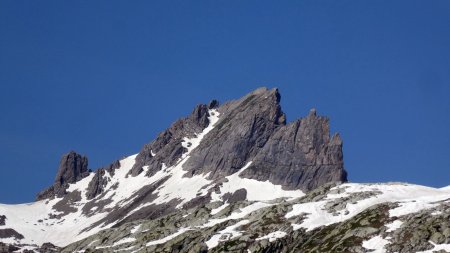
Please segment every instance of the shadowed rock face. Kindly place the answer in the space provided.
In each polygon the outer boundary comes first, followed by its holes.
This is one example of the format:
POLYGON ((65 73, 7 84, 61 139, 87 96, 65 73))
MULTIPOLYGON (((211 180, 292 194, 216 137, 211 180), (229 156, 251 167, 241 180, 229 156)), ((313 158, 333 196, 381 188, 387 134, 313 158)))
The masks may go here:
POLYGON ((99 169, 95 171, 95 174, 91 181, 90 181, 88 186, 86 195, 87 199, 92 199, 104 192, 104 188, 108 182, 106 177, 104 177, 106 173, 107 172, 114 176, 114 170, 120 167, 120 162, 121 161, 117 160, 116 161, 109 165, 99 169))
POLYGON ((252 165, 239 176, 263 181, 269 181, 283 186, 287 189, 300 189, 304 191, 308 191, 330 182, 345 182, 347 178, 343 165, 342 141, 337 133, 330 138, 329 127, 329 118, 317 116, 315 109, 311 110, 308 116, 286 125, 286 117, 280 107, 280 95, 277 89, 261 88, 238 100, 229 102, 218 108, 220 114, 220 119, 213 130, 206 136, 198 148, 191 152, 191 157, 183 167, 192 174, 204 174, 209 173, 211 179, 215 179, 232 174, 251 161, 252 165))
MULTIPOLYGON (((235 173, 251 162, 250 166, 238 176, 262 181, 269 181, 286 189, 300 189, 304 191, 310 191, 328 183, 347 181, 346 174, 343 166, 342 141, 338 134, 330 136, 328 117, 318 116, 314 109, 305 117, 288 124, 280 105, 281 97, 277 89, 260 88, 239 99, 219 105, 215 99, 208 104, 197 105, 189 116, 178 120, 167 129, 158 135, 156 139, 143 147, 135 159, 135 163, 126 176, 131 177, 142 174, 146 165, 145 176, 151 177, 165 166, 169 167, 177 163, 187 150, 182 144, 185 137, 191 138, 202 132, 210 123, 209 117, 214 113, 219 113, 219 119, 214 126, 203 138, 197 147, 190 152, 183 165, 186 177, 206 174, 212 186, 205 195, 200 195, 183 204, 184 209, 204 205, 210 202, 212 191, 217 191, 228 175, 235 173)), ((149 185, 142 185, 140 190, 128 198, 134 200, 127 205, 111 207, 105 217, 91 226, 95 227, 103 223, 113 224, 120 220, 127 222, 139 219, 153 219, 173 212, 182 200, 174 199, 163 204, 151 203, 159 195, 158 188, 163 186, 168 177, 149 185), (134 209, 146 204, 144 209, 127 216, 134 209)), ((67 195, 68 184, 77 182, 89 174, 87 158, 73 152, 63 155, 54 184, 49 188, 38 194, 38 200, 56 196, 65 198, 59 202, 58 208, 66 213, 73 212, 77 207, 71 204, 82 197, 79 192, 67 195)), ((95 207, 100 210, 112 200, 105 197, 105 190, 110 178, 120 166, 120 162, 116 161, 110 165, 97 170, 90 181, 86 190, 86 214, 90 215, 89 210, 95 207)), ((245 200, 248 192, 243 188, 223 196, 227 202, 232 203, 245 200)), ((116 185, 109 190, 114 191, 116 185)))
POLYGON ((182 155, 187 150, 181 144, 184 137, 191 137, 200 132, 208 125, 209 109, 215 108, 220 114, 220 118, 213 129, 205 136, 199 146, 190 153, 190 158, 182 167, 187 171, 186 176, 191 176, 199 174, 208 174, 210 179, 219 179, 234 173, 251 161, 251 166, 241 174, 241 176, 262 181, 268 180, 273 183, 282 185, 286 189, 300 189, 308 191, 329 182, 343 182, 347 180, 346 173, 343 166, 342 141, 338 133, 330 137, 328 117, 317 116, 315 109, 311 110, 308 116, 286 125, 286 117, 280 106, 280 95, 278 89, 260 88, 239 99, 228 102, 219 107, 215 100, 208 105, 198 105, 190 116, 176 121, 171 127, 160 134, 155 141, 145 145, 137 157, 131 174, 135 176, 142 172, 142 166, 150 166, 146 176, 151 176, 162 168, 162 162, 167 166, 173 165, 182 155))
POLYGON ((312 109, 307 117, 298 120, 280 128, 273 134, 266 144, 254 158, 251 165, 240 176, 261 181, 269 180, 271 183, 283 185, 286 189, 300 189, 304 191, 309 191, 329 182, 345 182, 347 179, 347 175, 344 169, 343 164, 342 141, 338 133, 330 138, 328 118, 316 115, 316 111, 312 109))
POLYGON ((37 200, 40 200, 56 196, 57 197, 61 197, 66 194, 66 190, 70 183, 74 183, 89 175, 88 164, 88 158, 77 153, 72 151, 62 156, 55 180, 53 185, 41 192, 37 196, 37 200))
POLYGON ((265 88, 260 88, 238 100, 232 101, 225 104, 218 108, 220 115, 220 119, 215 126, 204 138, 198 147, 190 153, 190 158, 183 166, 185 170, 189 171, 190 175, 210 173, 208 178, 216 179, 233 174, 244 166, 247 162, 252 160, 263 147, 278 128, 286 124, 286 118, 281 109, 280 103, 280 95, 277 89, 269 90, 265 88))
POLYGON ((158 135, 156 139, 143 147, 136 158, 136 162, 131 171, 131 175, 135 176, 139 174, 143 171, 143 166, 148 166, 147 176, 151 176, 159 170, 160 170, 163 162, 166 166, 170 166, 176 163, 183 153, 187 151, 182 145, 183 137, 193 137, 196 133, 200 133, 203 129, 207 127, 209 123, 208 117, 210 116, 207 110, 215 108, 218 106, 218 102, 214 100, 207 105, 203 104, 197 105, 189 116, 178 120, 174 123, 166 130, 158 135))
MULTIPOLYGON (((0 238, 18 242, 31 235, 23 227, 30 226, 31 231, 46 232, 44 239, 61 230, 50 230, 52 225, 67 226, 67 231, 80 227, 80 234, 92 235, 64 248, 45 243, 34 251, 44 252, 233 252, 366 252, 365 242, 376 235, 391 242, 385 247, 388 252, 412 252, 430 250, 435 246, 430 243, 450 244, 450 211, 448 191, 418 187, 405 184, 338 184, 347 180, 343 162, 342 141, 339 134, 330 135, 329 118, 318 115, 313 108, 306 117, 288 123, 280 105, 280 95, 277 89, 260 88, 241 98, 221 105, 216 101, 196 106, 190 115, 177 121, 150 143, 144 146, 138 156, 131 156, 99 169, 91 177, 85 178, 89 173, 87 157, 71 152, 63 156, 53 185, 38 195, 38 199, 61 197, 56 203, 48 202, 44 214, 49 216, 15 217, 12 212, 0 213, 0 238), (255 190, 260 190, 262 184, 235 179, 239 177, 271 182, 288 190, 300 189, 306 192, 305 196, 299 191, 282 198, 276 194, 260 201, 254 197, 255 190), (210 130, 196 147, 186 154, 188 144, 183 142, 185 137, 191 138, 202 132, 206 127, 210 130), (408 202, 416 207, 431 206, 413 213, 399 214, 409 208, 408 202), (81 183, 69 191, 67 186, 84 178, 91 182, 81 183), (219 113, 218 121, 209 129, 211 115, 219 113), (167 167, 152 179, 147 179, 163 168, 163 162, 167 167), (229 233, 232 225, 239 236, 229 233), (212 247, 216 236, 220 236, 218 244, 212 247), (392 216, 390 211, 395 208, 398 215, 392 216), (190 178, 195 175, 202 175, 208 179, 198 177, 190 178), (16 227, 9 227, 15 222, 20 224, 16 227), (428 194, 438 196, 429 199, 428 194), (411 188, 412 196, 406 192, 411 188), (400 193, 392 197, 392 192, 400 193)), ((0 252, 12 252, 25 245, 7 245, 0 242, 0 252)), ((53 242, 60 246, 57 238, 53 242)), ((273 192, 263 192, 268 196, 273 192)))
MULTIPOLYGON (((281 185, 286 189, 300 189, 304 191, 309 191, 328 182, 344 182, 348 179, 343 164, 342 141, 338 133, 330 137, 328 117, 317 116, 315 109, 311 110, 308 116, 286 125, 286 117, 280 106, 280 95, 277 89, 260 88, 238 100, 228 102, 217 108, 220 114, 220 119, 215 126, 204 138, 198 147, 190 153, 190 159, 182 166, 187 172, 186 176, 209 173, 209 179, 219 179, 235 173, 249 162, 252 162, 251 166, 243 172, 240 176, 261 181, 268 180, 273 183, 281 185)), ((182 148, 180 143, 178 148, 182 148)))
POLYGON ((12 237, 18 239, 22 239, 24 238, 22 234, 19 233, 13 229, 8 228, 6 229, 0 229, 0 238, 10 238, 12 237))

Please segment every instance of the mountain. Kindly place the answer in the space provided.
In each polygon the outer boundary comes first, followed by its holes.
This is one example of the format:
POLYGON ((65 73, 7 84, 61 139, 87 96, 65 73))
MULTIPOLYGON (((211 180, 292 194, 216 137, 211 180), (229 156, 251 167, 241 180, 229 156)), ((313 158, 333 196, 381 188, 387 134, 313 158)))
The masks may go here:
POLYGON ((260 88, 239 99, 220 104, 216 100, 196 106, 190 115, 178 120, 135 154, 113 162, 109 165, 92 171, 88 168, 88 158, 73 151, 63 155, 53 184, 37 194, 36 202, 17 205, 0 205, 0 252, 412 252, 429 252, 450 249, 450 187, 439 189, 403 183, 362 184, 348 183, 343 161, 343 142, 339 134, 330 135, 329 118, 318 115, 315 109, 310 110, 306 117, 288 123, 280 105, 280 95, 277 89, 260 88))

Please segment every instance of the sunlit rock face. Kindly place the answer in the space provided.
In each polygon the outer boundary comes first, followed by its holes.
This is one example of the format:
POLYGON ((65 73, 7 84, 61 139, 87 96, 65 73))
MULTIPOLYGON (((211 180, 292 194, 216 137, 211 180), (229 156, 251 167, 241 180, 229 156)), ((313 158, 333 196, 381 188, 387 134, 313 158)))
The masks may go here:
MULTIPOLYGON (((167 238, 158 239, 159 235, 152 235, 155 241, 138 246, 143 249, 150 248, 154 253, 156 245, 168 242, 177 237, 186 235, 199 226, 211 232, 208 238, 204 238, 189 250, 211 250, 221 243, 220 236, 234 235, 234 229, 248 221, 241 220, 254 211, 297 199, 308 193, 326 185, 346 182, 342 151, 342 140, 338 134, 330 135, 328 118, 319 115, 312 109, 306 117, 288 123, 280 104, 281 95, 277 89, 260 88, 238 99, 223 103, 213 100, 206 104, 198 104, 189 115, 176 121, 153 140, 141 148, 140 152, 115 161, 108 165, 93 171, 89 170, 87 157, 72 151, 62 156, 53 185, 38 194, 36 202, 24 205, 0 205, 0 240, 6 248, 10 246, 40 252, 70 252, 87 250, 91 246, 100 251, 111 251, 110 247, 136 241, 121 234, 116 236, 123 237, 109 246, 106 240, 98 244, 91 240, 88 245, 79 244, 77 251, 71 246, 63 250, 66 245, 104 234, 103 230, 121 229, 143 221, 152 222, 170 217, 169 227, 164 227, 165 222, 158 223, 164 234, 175 232, 167 238), (211 228, 224 226, 229 223, 231 232, 217 236, 211 228), (170 222, 183 218, 190 217, 184 229, 170 222), (194 216, 188 216, 193 212, 201 212, 194 216), (241 214, 232 214, 242 209, 241 214)), ((279 230, 266 237, 272 240, 284 237, 288 231, 279 230)), ((286 206, 279 206, 283 212, 287 211, 286 206)))

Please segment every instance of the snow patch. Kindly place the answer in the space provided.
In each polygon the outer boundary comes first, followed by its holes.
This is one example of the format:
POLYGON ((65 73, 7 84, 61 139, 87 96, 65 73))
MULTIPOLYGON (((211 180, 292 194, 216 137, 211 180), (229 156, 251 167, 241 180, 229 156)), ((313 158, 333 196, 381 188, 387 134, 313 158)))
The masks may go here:
POLYGON ((222 200, 223 195, 227 193, 233 193, 238 190, 244 188, 247 192, 247 200, 252 201, 264 201, 273 200, 279 198, 288 198, 292 199, 304 196, 305 194, 300 190, 292 190, 294 191, 283 190, 281 185, 275 185, 268 181, 260 181, 253 179, 241 178, 240 174, 251 165, 252 161, 250 161, 243 167, 237 172, 231 175, 226 177, 227 181, 220 187, 220 194, 214 193, 211 195, 212 201, 218 201, 222 200))
POLYGON ((384 253, 386 252, 384 248, 385 246, 385 245, 389 244, 389 241, 385 239, 380 236, 375 236, 368 240, 364 241, 363 240, 362 246, 367 249, 372 250, 371 252, 374 253, 384 253))
POLYGON ((388 229, 387 228, 386 232, 392 232, 398 229, 399 228, 400 228, 403 223, 401 220, 396 220, 391 223, 385 225, 388 229))
POLYGON ((287 234, 286 232, 280 231, 277 231, 270 233, 264 236, 257 238, 256 241, 268 239, 270 243, 271 242, 276 241, 277 239, 285 237, 287 234))
POLYGON ((192 230, 188 228, 181 228, 180 230, 175 233, 161 239, 153 241, 148 242, 146 245, 146 246, 150 246, 155 245, 162 244, 166 242, 171 240, 171 239, 175 238, 180 235, 187 231, 192 230))
POLYGON ((321 201, 298 204, 293 205, 293 210, 287 213, 285 217, 289 218, 303 214, 307 214, 305 220, 300 224, 292 224, 294 230, 304 228, 309 231, 321 226, 325 226, 339 222, 342 222, 349 219, 370 207, 380 203, 393 202, 400 202, 400 207, 390 210, 389 213, 391 217, 405 215, 411 213, 417 212, 421 210, 434 207, 438 205, 437 201, 441 201, 450 198, 450 192, 444 191, 438 189, 416 185, 404 184, 367 184, 347 183, 330 189, 334 190, 344 191, 339 194, 328 194, 327 198, 321 201), (326 210, 325 205, 329 202, 336 199, 349 196, 352 193, 357 193, 359 192, 380 192, 380 194, 361 200, 356 203, 348 203, 345 209, 340 211, 335 215, 326 210))
POLYGON ((434 216, 436 215, 440 215, 444 212, 440 211, 435 211, 430 214, 434 216))
POLYGON ((112 246, 113 247, 123 244, 132 242, 136 241, 136 239, 131 237, 127 237, 129 238, 124 238, 114 243, 112 246))
POLYGON ((208 175, 197 175, 190 177, 183 177, 187 173, 183 168, 184 163, 189 159, 189 155, 201 142, 204 137, 212 130, 219 119, 219 112, 212 108, 209 112, 209 125, 203 131, 192 138, 184 137, 182 144, 188 151, 182 155, 181 160, 171 168, 165 169, 157 173, 162 174, 165 176, 170 176, 168 180, 158 189, 158 197, 154 200, 152 204, 159 204, 166 203, 173 199, 177 199, 181 200, 177 207, 179 209, 182 205, 199 196, 206 195, 208 190, 212 187, 211 180, 207 179, 208 175), (210 183, 211 185, 207 187, 210 183))
POLYGON ((137 225, 130 230, 130 233, 134 234, 139 230, 142 225, 140 224, 138 225, 137 225))
POLYGON ((229 206, 229 203, 224 203, 224 204, 216 208, 212 209, 210 213, 212 214, 210 215, 214 215, 218 213, 224 209, 229 206))
POLYGON ((208 247, 208 249, 211 249, 215 247, 221 242, 230 240, 242 235, 242 233, 241 232, 236 230, 237 228, 241 226, 249 223, 249 220, 242 220, 235 224, 225 228, 218 233, 212 236, 209 240, 205 242, 208 247))
POLYGON ((231 220, 241 219, 245 217, 251 213, 265 207, 271 206, 273 204, 270 204, 262 202, 256 202, 252 204, 232 213, 232 214, 227 217, 219 219, 213 219, 209 220, 206 224, 198 227, 200 228, 211 227, 226 221, 231 220))

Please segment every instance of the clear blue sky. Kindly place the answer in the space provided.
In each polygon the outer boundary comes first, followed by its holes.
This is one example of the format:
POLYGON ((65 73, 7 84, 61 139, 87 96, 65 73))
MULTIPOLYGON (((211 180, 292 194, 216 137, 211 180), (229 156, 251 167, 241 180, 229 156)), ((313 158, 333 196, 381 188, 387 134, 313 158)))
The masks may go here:
POLYGON ((282 105, 290 120, 306 115, 311 107, 316 107, 319 114, 330 116, 333 131, 341 132, 344 140, 345 164, 352 182, 402 181, 440 187, 450 184, 450 1, 315 1, 63 1, 15 1, 2 0, 0 7, 0 203, 15 203, 33 200, 36 193, 53 182, 60 156, 72 149, 88 156, 90 167, 94 169, 121 157, 135 153, 176 119, 189 113, 196 104, 216 98, 222 101, 239 97, 260 86, 279 87, 282 95, 282 105))

